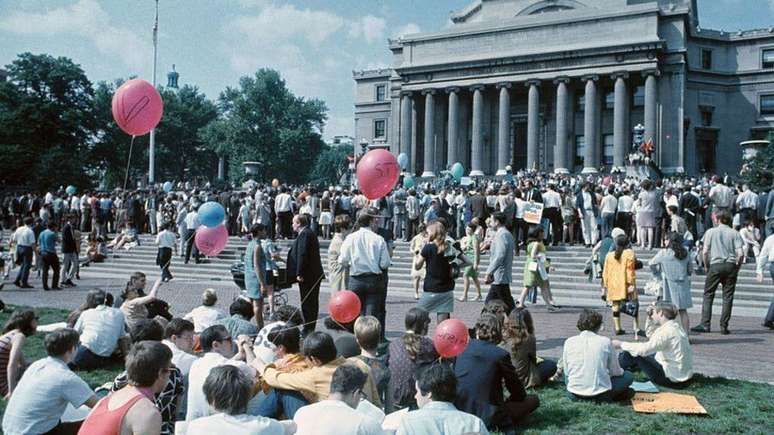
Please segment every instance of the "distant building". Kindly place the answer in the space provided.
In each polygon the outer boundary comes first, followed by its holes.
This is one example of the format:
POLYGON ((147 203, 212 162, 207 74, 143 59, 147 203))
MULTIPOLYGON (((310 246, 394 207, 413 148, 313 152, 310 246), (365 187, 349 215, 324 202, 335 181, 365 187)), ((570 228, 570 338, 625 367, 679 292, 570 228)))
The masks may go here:
POLYGON ((631 148, 634 125, 644 125, 644 139, 655 143, 654 159, 665 173, 737 172, 741 164, 740 141, 763 138, 774 129, 774 28, 728 32, 700 28, 696 0, 475 0, 467 7, 451 14, 451 26, 438 32, 408 35, 389 41, 393 68, 355 72, 355 136, 358 141, 387 144, 394 153, 408 153, 412 173, 431 175, 459 160, 472 175, 495 175, 511 164, 514 169, 535 168, 558 172, 591 172, 624 166, 631 148))
POLYGON ((337 146, 344 145, 354 146, 354 138, 350 136, 344 135, 336 135, 331 140, 326 143, 329 146, 333 147, 337 146))

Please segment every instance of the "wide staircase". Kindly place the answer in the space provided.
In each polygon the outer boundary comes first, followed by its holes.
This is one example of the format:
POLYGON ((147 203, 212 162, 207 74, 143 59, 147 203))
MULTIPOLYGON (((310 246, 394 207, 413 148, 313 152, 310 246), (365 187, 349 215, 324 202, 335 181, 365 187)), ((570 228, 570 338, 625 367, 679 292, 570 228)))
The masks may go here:
MULTIPOLYGON (((599 298, 599 279, 589 280, 583 271, 590 252, 586 247, 549 247, 548 255, 555 269, 549 276, 555 301, 560 305, 587 306, 600 306, 604 303, 599 298)), ((94 264, 81 270, 81 277, 91 277, 124 279, 131 272, 137 270, 145 272, 151 279, 160 276, 159 268, 155 265, 156 250, 153 237, 143 234, 140 245, 128 251, 119 250, 104 263, 94 264)), ((194 264, 193 260, 186 266, 178 255, 173 258, 171 270, 176 280, 212 281, 232 282, 230 267, 242 258, 247 242, 236 237, 231 237, 225 250, 218 257, 203 259, 202 264, 194 264)), ((764 316, 772 296, 772 285, 767 277, 763 284, 756 281, 754 264, 745 264, 741 270, 736 288, 734 304, 734 315, 764 316)), ((397 242, 389 274, 389 295, 410 297, 414 294, 410 274, 412 261, 408 243, 397 242)), ((656 252, 636 250, 637 257, 646 264, 644 268, 637 271, 638 288, 642 288, 651 277, 647 262, 656 252)), ((693 313, 701 311, 704 277, 693 275, 692 280, 693 313)), ((513 269, 513 293, 520 291, 525 257, 522 249, 521 255, 515 258, 513 269)), ((328 240, 320 240, 324 267, 327 262, 328 240)), ((278 241, 282 256, 286 256, 291 241, 278 241)), ((481 256, 480 270, 482 277, 489 261, 489 254, 481 256)), ((722 296, 719 288, 715 302, 716 310, 718 314, 722 296)), ((640 295, 641 305, 653 300, 654 296, 640 295)), ((458 279, 456 287, 457 297, 462 293, 462 280, 458 279)), ((328 291, 328 282, 323 280, 322 291, 328 291)), ((488 288, 482 282, 482 290, 485 295, 488 288)), ((470 298, 476 291, 471 288, 470 298)), ((540 296, 537 303, 542 303, 540 296)))

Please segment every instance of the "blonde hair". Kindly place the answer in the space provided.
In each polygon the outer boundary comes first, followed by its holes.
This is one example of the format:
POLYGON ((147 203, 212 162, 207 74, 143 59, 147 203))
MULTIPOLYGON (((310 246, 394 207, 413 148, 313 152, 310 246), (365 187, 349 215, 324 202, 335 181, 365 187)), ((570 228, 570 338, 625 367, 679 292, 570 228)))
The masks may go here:
POLYGON ((381 335, 381 325, 379 321, 376 317, 368 315, 359 317, 355 322, 354 327, 354 333, 357 342, 360 347, 368 351, 373 351, 377 349, 381 335))
POLYGON ((446 230, 443 224, 439 222, 435 222, 428 225, 427 229, 428 233, 428 242, 434 243, 437 247, 438 253, 441 254, 445 251, 446 247, 446 230))
POLYGON ((214 306, 217 302, 218 299, 215 290, 211 288, 207 288, 209 289, 205 289, 202 295, 202 305, 207 306, 214 306))

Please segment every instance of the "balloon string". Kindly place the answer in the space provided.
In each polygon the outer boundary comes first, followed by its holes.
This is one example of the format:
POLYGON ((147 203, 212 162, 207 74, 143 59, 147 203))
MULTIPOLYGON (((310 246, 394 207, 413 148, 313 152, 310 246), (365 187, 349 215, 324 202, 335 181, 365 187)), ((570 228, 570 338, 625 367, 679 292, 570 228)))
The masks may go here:
POLYGON ((127 161, 127 165, 125 175, 125 179, 123 187, 123 190, 126 191, 127 185, 130 166, 132 152, 133 148, 133 144, 136 136, 132 134, 132 140, 131 138, 129 154, 127 161))

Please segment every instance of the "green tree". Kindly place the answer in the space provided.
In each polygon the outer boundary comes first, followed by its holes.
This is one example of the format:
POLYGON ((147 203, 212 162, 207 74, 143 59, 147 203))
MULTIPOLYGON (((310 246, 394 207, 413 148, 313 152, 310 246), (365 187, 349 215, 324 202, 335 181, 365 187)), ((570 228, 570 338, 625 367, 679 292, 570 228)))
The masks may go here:
POLYGON ((297 183, 308 180, 317 157, 324 148, 321 134, 326 118, 327 108, 323 102, 315 99, 307 100, 292 94, 278 72, 270 69, 261 69, 253 76, 241 77, 238 88, 229 87, 220 95, 219 102, 223 120, 210 130, 205 130, 209 148, 214 149, 223 145, 212 140, 225 137, 225 149, 220 149, 229 161, 229 178, 236 182, 243 178, 242 161, 257 161, 263 163, 264 173, 259 177, 266 181, 278 177, 282 182, 297 183))
POLYGON ((759 151, 755 157, 749 161, 744 163, 740 174, 742 181, 748 184, 752 190, 759 192, 763 191, 767 191, 774 187, 774 172, 771 171, 774 167, 774 131, 768 133, 767 139, 770 144, 765 148, 759 151))
POLYGON ((22 53, 7 67, 8 81, 0 84, 0 156, 0 175, 5 183, 39 189, 49 189, 69 184, 87 187, 91 184, 92 174, 84 156, 94 125, 94 119, 92 110, 93 88, 81 67, 68 58, 22 53))
POLYGON ((330 147, 326 145, 325 149, 321 152, 310 175, 310 181, 315 184, 328 185, 333 185, 338 184, 341 178, 348 169, 348 163, 347 156, 354 154, 353 146, 348 144, 343 144, 336 146, 330 147))

